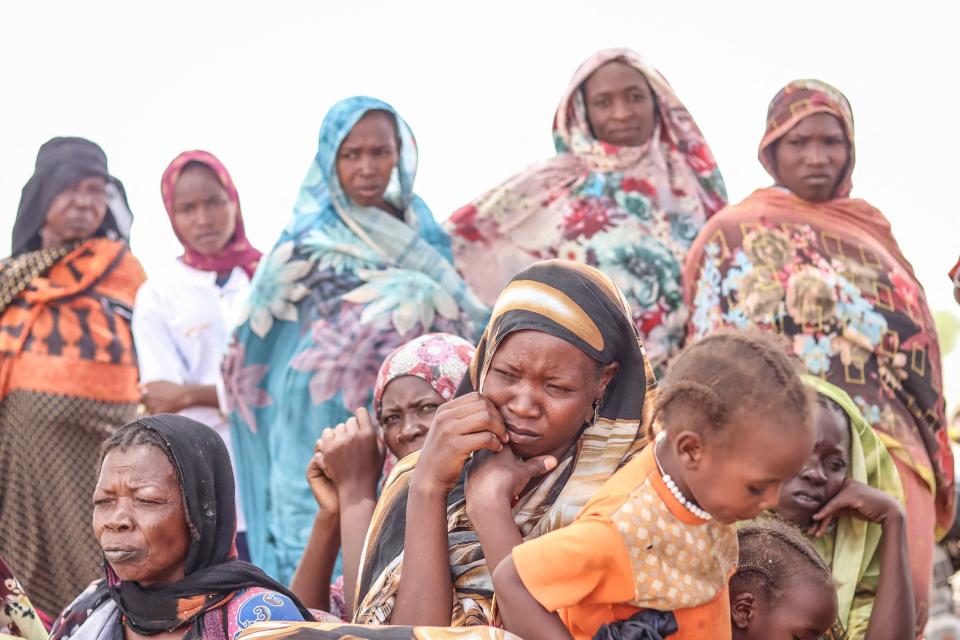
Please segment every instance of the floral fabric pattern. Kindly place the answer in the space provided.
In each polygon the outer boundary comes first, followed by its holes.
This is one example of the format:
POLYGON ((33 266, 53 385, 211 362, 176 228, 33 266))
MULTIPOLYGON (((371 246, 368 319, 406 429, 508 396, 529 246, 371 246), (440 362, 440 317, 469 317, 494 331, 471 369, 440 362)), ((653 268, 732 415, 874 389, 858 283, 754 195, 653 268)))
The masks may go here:
POLYGON ((301 189, 292 218, 272 251, 261 259, 224 364, 224 385, 238 470, 239 489, 245 512, 262 514, 248 524, 247 538, 252 560, 281 582, 289 582, 307 541, 317 506, 303 478, 315 441, 324 429, 346 420, 358 407, 371 405, 379 364, 398 346, 422 334, 440 331, 475 339, 489 314, 452 267, 449 240, 423 201, 412 192, 417 162, 416 144, 408 126, 389 105, 371 98, 357 97, 338 102, 327 115, 321 128, 319 149, 301 189), (399 214, 353 204, 343 191, 335 170, 336 152, 355 124, 370 110, 386 111, 395 117, 400 144, 399 159, 385 197, 399 214))
POLYGON ((655 367, 661 367, 684 342, 687 313, 680 291, 680 272, 687 250, 703 223, 726 203, 725 185, 703 135, 667 81, 635 52, 625 49, 610 49, 592 56, 575 74, 556 111, 553 132, 557 156, 524 171, 453 214, 449 223, 456 263, 475 292, 490 305, 512 276, 540 259, 560 258, 593 265, 610 274, 632 307, 633 318, 655 367), (590 131, 581 86, 602 65, 615 60, 624 61, 643 73, 657 98, 658 120, 652 139, 640 147, 619 147, 598 141, 590 131))

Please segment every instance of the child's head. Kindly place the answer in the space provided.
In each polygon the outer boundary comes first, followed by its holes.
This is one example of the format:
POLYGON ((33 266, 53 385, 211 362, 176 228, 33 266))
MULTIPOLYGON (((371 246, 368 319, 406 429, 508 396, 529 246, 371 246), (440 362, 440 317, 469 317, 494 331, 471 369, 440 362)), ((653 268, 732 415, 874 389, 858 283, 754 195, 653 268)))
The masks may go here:
POLYGON ((774 337, 756 332, 743 333, 723 333, 708 337, 688 347, 669 367, 657 407, 656 417, 667 436, 668 454, 679 461, 680 474, 679 483, 687 488, 694 500, 716 520, 726 524, 749 519, 776 505, 782 485, 797 472, 808 457, 814 443, 810 394, 790 361, 774 337))
POLYGON ((393 455, 401 459, 421 448, 438 407, 453 398, 461 379, 469 366, 475 348, 462 338, 449 334, 435 333, 419 337, 398 348, 385 359, 379 371, 374 392, 374 407, 377 419, 382 429, 385 443, 393 455))
POLYGON ((836 585, 829 569, 814 549, 793 526, 769 519, 761 524, 747 526, 739 531, 739 555, 738 568, 729 585, 733 640, 817 640, 833 626, 838 614, 836 585))
POLYGON ((784 484, 778 505, 775 509, 778 516, 800 527, 808 527, 813 523, 812 516, 840 491, 847 476, 850 463, 851 431, 848 416, 839 405, 825 395, 818 394, 814 416, 816 439, 814 449, 799 472, 784 484))

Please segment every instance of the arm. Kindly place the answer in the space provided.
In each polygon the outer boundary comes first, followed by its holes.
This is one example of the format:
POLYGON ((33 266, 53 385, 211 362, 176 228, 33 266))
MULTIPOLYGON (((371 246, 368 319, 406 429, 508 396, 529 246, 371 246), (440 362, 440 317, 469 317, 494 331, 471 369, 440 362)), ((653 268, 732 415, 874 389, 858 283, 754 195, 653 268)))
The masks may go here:
POLYGON ((493 572, 493 582, 505 628, 512 633, 528 640, 555 639, 571 640, 572 637, 557 613, 547 611, 531 594, 523 584, 511 557, 507 556, 493 572))
POLYGON ((498 410, 490 401, 473 392, 445 404, 438 410, 428 434, 409 488, 406 516, 403 570, 390 625, 449 626, 451 621, 453 589, 450 571, 447 529, 447 496, 459 480, 466 460, 476 451, 486 449, 496 452, 502 450, 507 434, 498 410))
POLYGON ((339 517, 331 515, 321 510, 316 517, 307 545, 292 579, 290 589, 307 607, 329 611, 330 607, 330 584, 340 545, 339 517))
POLYGON ((815 535, 823 536, 833 518, 847 516, 881 525, 883 531, 879 546, 880 560, 880 578, 866 634, 866 640, 890 640, 915 637, 916 615, 911 572, 907 551, 904 510, 900 503, 888 494, 858 482, 849 479, 841 489, 813 518, 817 522, 815 535))
POLYGON ((865 640, 882 640, 898 638, 912 638, 915 633, 916 618, 914 594, 907 550, 905 515, 902 506, 890 497, 891 504, 881 524, 883 531, 880 543, 880 578, 865 640))

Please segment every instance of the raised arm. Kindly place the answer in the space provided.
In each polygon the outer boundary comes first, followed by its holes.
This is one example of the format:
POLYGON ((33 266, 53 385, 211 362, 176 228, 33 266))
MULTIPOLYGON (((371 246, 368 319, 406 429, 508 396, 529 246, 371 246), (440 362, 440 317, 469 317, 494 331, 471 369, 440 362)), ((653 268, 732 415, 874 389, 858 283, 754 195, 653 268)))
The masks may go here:
POLYGON ((451 623, 453 590, 449 560, 449 546, 447 536, 447 497, 460 478, 465 462, 473 452, 485 449, 496 452, 502 451, 507 435, 498 411, 489 401, 474 392, 440 406, 429 431, 410 485, 407 505, 403 570, 398 589, 397 602, 389 623, 398 625, 447 626, 451 623))

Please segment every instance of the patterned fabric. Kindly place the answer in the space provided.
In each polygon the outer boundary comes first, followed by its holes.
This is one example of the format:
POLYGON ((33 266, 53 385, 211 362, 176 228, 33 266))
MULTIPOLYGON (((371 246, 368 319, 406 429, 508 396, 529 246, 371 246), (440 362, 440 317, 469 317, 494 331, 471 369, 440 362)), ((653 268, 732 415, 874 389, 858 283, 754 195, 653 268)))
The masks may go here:
MULTIPOLYGON (((648 424, 657 389, 655 378, 632 323, 623 295, 608 277, 590 266, 556 260, 539 263, 517 275, 500 297, 457 395, 480 391, 496 349, 507 335, 516 331, 537 330, 561 338, 602 363, 618 362, 621 367, 609 386, 596 423, 586 428, 554 470, 540 477, 513 508, 514 518, 523 539, 531 539, 570 523, 594 492, 646 442, 644 424, 648 424)), ((386 481, 370 525, 363 555, 354 622, 389 624, 402 572, 407 493, 419 453, 400 460, 386 481)), ((464 485, 467 468, 459 483, 448 496, 448 516, 451 574, 456 593, 451 626, 499 624, 492 610, 492 580, 476 533, 466 511, 464 485)))
MULTIPOLYGON (((835 528, 822 538, 808 538, 830 567, 838 585, 837 590, 839 609, 838 618, 848 638, 858 640, 865 638, 879 583, 880 571, 879 543, 882 536, 882 529, 880 525, 848 517, 839 519, 835 528)), ((885 492, 903 503, 904 492, 893 460, 881 441, 848 394, 838 387, 816 377, 804 376, 805 382, 819 393, 836 403, 847 415, 851 428, 850 463, 847 476, 856 481, 885 492)))
POLYGON ((557 611, 576 640, 592 638, 602 625, 629 618, 640 610, 674 611, 678 628, 677 638, 701 638, 703 629, 710 629, 712 640, 730 639, 730 616, 727 583, 739 559, 736 527, 694 517, 671 493, 659 472, 652 447, 647 447, 609 479, 584 507, 572 524, 513 548, 512 557, 521 580, 534 598, 549 611, 557 611))
MULTIPOLYGON (((693 245, 684 267, 684 298, 691 307, 690 333, 693 340, 724 328, 754 326, 784 334, 810 374, 822 377, 846 391, 893 455, 924 480, 937 499, 937 524, 944 532, 951 526, 954 512, 953 465, 945 424, 940 354, 935 327, 921 285, 897 245, 885 216, 864 201, 841 196, 822 203, 808 202, 780 187, 757 190, 741 203, 723 210, 709 221, 693 245)), ((768 133, 761 146, 760 158, 774 141, 768 133)), ((834 113, 847 113, 844 103, 831 106, 834 113)), ((831 100, 829 93, 821 91, 817 101, 831 100)), ((793 119, 774 127, 773 131, 783 131, 793 119)), ((781 113, 782 109, 776 102, 770 109, 771 114, 781 113)), ((780 100, 799 94, 780 92, 780 100)), ((837 192, 842 193, 850 178, 846 178, 837 192)), ((851 159, 852 164, 854 141, 850 137, 851 159)), ((852 136, 852 122, 844 123, 852 136)))
POLYGON ((382 407, 382 395, 387 385, 396 378, 404 376, 413 376, 423 379, 442 397, 445 402, 452 399, 461 380, 466 372, 474 352, 474 346, 462 338, 448 334, 428 334, 415 339, 392 352, 385 360, 379 370, 374 391, 374 404, 375 414, 379 417, 382 407))
POLYGON ((26 640, 47 640, 48 635, 40 617, 34 608, 19 582, 0 557, 0 605, 0 638, 9 638, 14 637, 26 640))
POLYGON ((362 626, 339 623, 261 623, 250 628, 238 637, 243 640, 375 640, 522 640, 516 636, 502 629, 489 627, 451 628, 387 626, 362 626))
POLYGON ((136 292, 145 277, 142 268, 123 243, 95 238, 68 250, 43 250, 20 255, 0 263, 0 290, 13 299, 0 313, 0 449, 0 520, 3 524, 0 549, 39 608, 54 614, 99 574, 99 554, 90 529, 92 496, 100 442, 120 425, 134 417, 139 399, 136 364, 130 331, 130 314, 136 292), (37 481, 38 469, 45 469, 44 482, 37 481))
POLYGON ((373 98, 357 97, 338 102, 328 113, 321 128, 319 148, 299 194, 292 218, 272 252, 261 261, 223 369, 244 512, 258 515, 248 523, 247 539, 253 561, 284 583, 291 578, 308 538, 317 508, 303 474, 321 430, 344 421, 360 406, 369 406, 379 366, 392 350, 424 333, 442 331, 474 339, 489 311, 477 300, 451 266, 449 240, 424 203, 412 192, 418 155, 411 130, 389 105, 373 98), (377 208, 356 206, 345 196, 335 170, 336 152, 355 124, 370 110, 386 111, 394 116, 400 141, 400 156, 386 197, 402 214, 402 219, 377 208))
POLYGON ((625 294, 633 310, 633 319, 655 367, 663 365, 682 346, 687 315, 680 291, 680 271, 687 249, 706 219, 727 203, 724 184, 711 151, 698 127, 665 79, 636 53, 627 49, 608 49, 591 56, 575 73, 556 110, 552 129, 558 156, 528 168, 452 215, 447 226, 453 237, 455 263, 484 302, 492 303, 513 275, 540 259, 561 258, 597 266, 611 277, 625 294), (644 74, 657 100, 657 127, 650 141, 639 147, 618 147, 596 140, 587 121, 582 85, 600 66, 616 60, 625 62, 644 74))
MULTIPOLYGON (((258 587, 239 589, 223 606, 204 613, 204 640, 234 640, 245 630, 256 624, 273 621, 302 620, 303 616, 294 601, 284 594, 258 587)), ((94 597, 103 581, 97 581, 68 606, 56 624, 51 638, 77 640, 123 640, 125 636, 120 611, 111 599, 98 599, 94 597)))
POLYGON ((185 264, 204 271, 228 272, 239 265, 251 278, 262 254, 252 246, 245 234, 243 219, 237 190, 225 166, 211 153, 200 150, 182 152, 173 160, 164 172, 161 181, 161 192, 163 201, 175 233, 185 250, 182 260, 185 264), (217 254, 208 256, 191 249, 184 241, 173 222, 174 218, 174 200, 176 185, 184 167, 189 163, 200 163, 213 171, 236 208, 236 225, 234 234, 227 244, 217 254))

